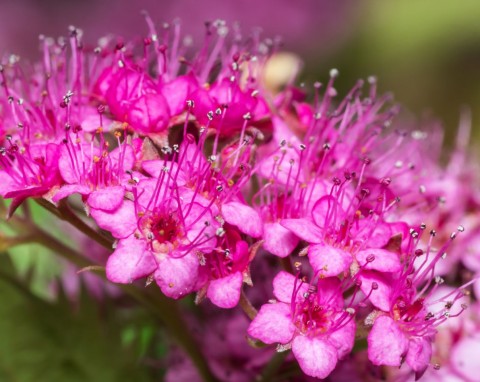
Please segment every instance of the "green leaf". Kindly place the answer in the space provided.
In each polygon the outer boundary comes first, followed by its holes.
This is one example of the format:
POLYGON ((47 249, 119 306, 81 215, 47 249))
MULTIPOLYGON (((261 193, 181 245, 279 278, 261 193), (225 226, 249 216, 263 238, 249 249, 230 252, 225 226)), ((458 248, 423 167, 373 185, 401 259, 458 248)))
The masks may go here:
POLYGON ((30 292, 30 290, 13 277, 14 268, 7 256, 0 256, 0 380, 22 382, 55 382, 98 381, 106 382, 135 381, 141 382, 150 380, 146 365, 141 363, 134 349, 140 347, 132 337, 129 345, 122 344, 122 331, 125 326, 125 318, 118 314, 118 310, 113 308, 110 301, 106 300, 101 305, 90 297, 83 291, 77 306, 73 309, 72 303, 62 297, 55 303, 46 302, 30 292))

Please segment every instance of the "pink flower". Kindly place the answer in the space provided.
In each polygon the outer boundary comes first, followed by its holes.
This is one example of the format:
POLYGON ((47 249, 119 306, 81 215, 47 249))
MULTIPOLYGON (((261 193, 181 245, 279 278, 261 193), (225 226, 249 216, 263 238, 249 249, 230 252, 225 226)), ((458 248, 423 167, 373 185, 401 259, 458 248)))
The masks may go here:
POLYGON ((278 302, 263 305, 257 315, 248 328, 248 334, 268 344, 278 343, 281 349, 292 347, 293 352, 302 370, 308 375, 319 378, 326 378, 334 369, 338 361, 352 350, 355 332, 355 323, 351 316, 355 310, 345 309, 339 280, 335 278, 319 279, 316 283, 308 285, 300 282, 296 277, 282 271, 273 279, 274 294, 278 302))
POLYGON ((124 197, 125 191, 131 178, 128 174, 134 166, 135 160, 132 146, 124 142, 119 142, 119 147, 109 152, 105 143, 102 132, 100 140, 106 147, 98 147, 93 140, 89 143, 73 143, 71 138, 65 141, 60 151, 59 166, 62 177, 66 184, 55 193, 52 200, 57 202, 74 193, 81 193, 89 207, 109 211, 113 211, 120 207, 124 197))
POLYGON ((106 211, 99 209, 92 209, 91 214, 101 228, 109 230, 115 238, 120 239, 113 254, 109 258, 107 265, 107 276, 112 282, 129 283, 136 279, 152 275, 164 293, 168 296, 178 298, 192 292, 196 286, 199 269, 199 259, 196 252, 210 252, 216 245, 216 232, 219 225, 214 218, 218 213, 215 206, 197 194, 183 191, 176 186, 167 173, 163 171, 163 175, 157 179, 142 179, 133 191, 134 201, 125 200, 115 211, 106 211))
MULTIPOLYGON (((386 313, 379 312, 373 313, 374 321, 373 327, 368 336, 368 355, 373 364, 380 365, 400 366, 404 361, 419 375, 423 374, 428 366, 432 355, 432 343, 437 332, 436 328, 450 317, 458 316, 466 307, 462 304, 461 311, 454 314, 450 311, 455 303, 464 296, 463 287, 452 291, 435 299, 431 297, 443 281, 441 277, 434 277, 434 271, 436 263, 441 260, 450 244, 451 240, 435 253, 432 244, 435 231, 431 233, 426 251, 416 247, 419 235, 417 231, 412 229, 409 244, 409 251, 405 256, 405 263, 401 271, 389 279, 379 275, 372 271, 360 277, 362 290, 367 294, 374 305, 386 313)), ((451 239, 456 238, 456 233, 452 233, 451 239)), ((459 227, 459 231, 463 231, 463 227, 459 227)))

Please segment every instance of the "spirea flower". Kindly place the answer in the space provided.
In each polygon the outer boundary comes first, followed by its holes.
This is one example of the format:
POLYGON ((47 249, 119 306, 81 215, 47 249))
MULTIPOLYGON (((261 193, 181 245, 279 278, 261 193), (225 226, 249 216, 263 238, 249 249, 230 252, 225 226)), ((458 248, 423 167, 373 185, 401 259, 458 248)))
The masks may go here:
MULTIPOLYGON (((479 194, 465 152, 465 126, 459 131, 459 142, 446 170, 439 163, 440 142, 435 144, 438 131, 391 128, 399 109, 389 94, 379 96, 375 78, 357 82, 344 99, 337 99, 335 80, 339 73, 333 68, 325 86, 317 82, 311 87, 296 87, 292 78, 274 93, 270 91, 268 64, 278 49, 277 40, 261 39, 257 32, 246 37, 220 20, 207 24, 203 44, 195 53, 177 22, 159 29, 147 15, 148 36, 134 43, 113 38, 102 38, 96 48, 84 42, 82 31, 72 27, 67 39, 41 38, 43 62, 25 68, 14 55, 0 66, 2 93, 0 100, 0 196, 11 199, 9 218, 27 198, 39 199, 62 218, 65 211, 89 227, 83 230, 97 234, 113 245, 105 267, 106 277, 114 283, 155 283, 164 295, 175 300, 195 293, 195 303, 208 307, 208 299, 217 308, 232 309, 241 305, 253 321, 232 326, 246 329, 252 343, 275 344, 278 351, 290 351, 306 376, 326 379, 341 362, 348 362, 354 345, 364 346, 372 368, 407 364, 417 377, 429 371, 437 327, 467 308, 461 302, 474 276, 448 277, 445 259, 447 249, 454 252, 452 264, 462 264, 473 273, 479 273, 477 243, 479 194), (461 218, 471 230, 462 246, 454 247, 452 241, 463 229, 461 218), (450 291, 438 296, 439 286, 446 280, 455 284, 450 291), (275 300, 269 300, 268 289, 272 282, 275 300), (430 138, 431 152, 422 147, 430 138), (263 277, 254 272, 263 266, 263 277), (453 305, 461 307, 452 314, 453 305)), ((242 361, 249 373, 234 370, 240 381, 253 376, 262 364, 249 355, 242 361)), ((210 350, 210 363, 223 379, 227 369, 218 363, 222 354, 210 350)), ((232 345, 244 340, 244 333, 240 338, 223 324, 232 345)))

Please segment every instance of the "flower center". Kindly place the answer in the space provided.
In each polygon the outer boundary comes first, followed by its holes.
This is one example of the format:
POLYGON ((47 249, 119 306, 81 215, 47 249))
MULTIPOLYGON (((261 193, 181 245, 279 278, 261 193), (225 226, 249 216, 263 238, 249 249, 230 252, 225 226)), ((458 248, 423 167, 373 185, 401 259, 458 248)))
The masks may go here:
POLYGON ((152 218, 152 221, 150 229, 156 241, 162 244, 166 242, 174 242, 176 238, 180 235, 181 231, 179 223, 174 214, 162 214, 158 215, 154 215, 152 218))
POLYGON ((323 307, 310 300, 303 301, 305 302, 297 304, 296 314, 296 318, 294 322, 297 327, 300 331, 304 333, 313 331, 318 334, 319 333, 324 333, 329 330, 331 325, 330 312, 325 310, 323 307))

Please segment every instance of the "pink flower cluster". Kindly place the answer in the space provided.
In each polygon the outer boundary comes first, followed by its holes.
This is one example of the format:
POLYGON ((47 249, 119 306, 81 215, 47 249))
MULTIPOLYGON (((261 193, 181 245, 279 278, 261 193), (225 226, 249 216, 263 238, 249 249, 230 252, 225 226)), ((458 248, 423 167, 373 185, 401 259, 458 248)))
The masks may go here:
POLYGON ((57 40, 42 38, 43 61, 29 67, 21 65, 14 55, 0 66, 3 94, 0 100, 0 195, 11 200, 9 215, 28 198, 42 198, 56 206, 72 203, 71 195, 79 195, 87 216, 116 241, 105 268, 108 279, 116 283, 131 283, 139 279, 155 282, 165 295, 175 300, 196 292, 197 304, 206 298, 219 308, 235 308, 245 296, 244 283, 262 307, 246 329, 251 341, 277 345, 277 352, 290 350, 305 375, 326 379, 342 360, 350 359, 355 344, 366 340, 368 361, 375 366, 402 366, 419 377, 432 365, 432 346, 439 325, 465 310, 463 299, 480 268, 476 232, 480 231, 480 192, 466 152, 464 127, 447 170, 441 167, 435 152, 442 144, 435 144, 436 129, 426 132, 397 128, 391 123, 399 108, 388 95, 377 95, 375 78, 358 82, 345 98, 339 100, 333 84, 338 71, 332 70, 326 84, 315 83, 311 90, 287 83, 283 89, 272 90, 264 78, 268 62, 278 49, 274 41, 254 35, 246 37, 219 21, 207 24, 203 47, 194 55, 177 22, 158 31, 147 17, 150 33, 140 44, 104 38, 96 48, 83 42, 81 31, 71 27, 69 38, 57 40), (449 276, 452 267, 470 270, 470 277, 460 281, 449 276), (255 269, 276 258, 279 265, 271 266, 263 277, 255 278, 255 269), (458 248, 451 243, 464 229, 460 220, 468 227, 458 248), (439 294, 444 279, 454 282, 455 288, 439 294))

